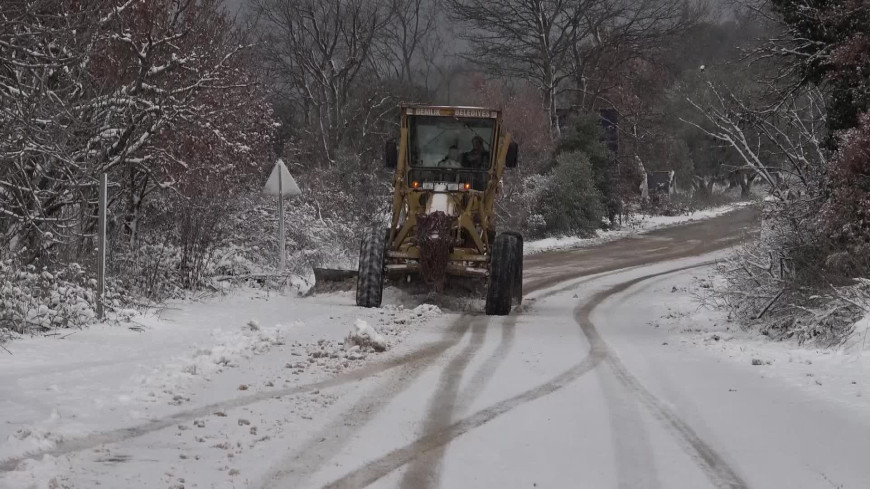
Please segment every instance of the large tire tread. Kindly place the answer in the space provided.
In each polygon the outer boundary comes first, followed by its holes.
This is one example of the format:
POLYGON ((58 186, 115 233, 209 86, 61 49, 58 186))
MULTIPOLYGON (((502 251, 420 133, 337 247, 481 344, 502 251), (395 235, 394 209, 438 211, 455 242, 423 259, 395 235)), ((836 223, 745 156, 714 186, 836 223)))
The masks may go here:
POLYGON ((486 315, 505 315, 510 314, 512 299, 515 294, 515 285, 518 263, 522 257, 516 253, 522 248, 518 243, 518 237, 512 233, 502 233, 496 237, 492 246, 489 283, 487 288, 486 305, 486 315))
POLYGON ((509 233, 516 237, 515 245, 516 249, 515 254, 513 287, 512 288, 512 298, 515 304, 519 306, 522 302, 523 292, 523 238, 521 234, 514 232, 509 233))
POLYGON ((386 239, 382 228, 377 228, 370 231, 361 241, 356 293, 356 305, 363 307, 381 307, 384 284, 385 244, 386 239))

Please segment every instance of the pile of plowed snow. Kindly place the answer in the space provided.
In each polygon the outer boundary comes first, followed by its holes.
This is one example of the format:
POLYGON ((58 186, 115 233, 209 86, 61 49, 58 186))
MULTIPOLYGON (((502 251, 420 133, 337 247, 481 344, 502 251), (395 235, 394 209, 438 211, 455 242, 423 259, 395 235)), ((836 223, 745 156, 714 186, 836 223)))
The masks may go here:
POLYGON ((147 375, 139 377, 138 399, 157 400, 165 396, 176 397, 191 383, 199 379, 209 380, 211 376, 229 368, 237 367, 240 361, 268 351, 277 346, 284 345, 284 337, 289 330, 302 324, 298 322, 287 325, 278 325, 264 329, 252 320, 237 331, 216 330, 211 333, 211 340, 208 347, 197 347, 192 353, 182 356, 162 365, 147 375))
POLYGON ((380 310, 381 316, 374 325, 368 321, 357 318, 345 338, 339 341, 323 339, 313 343, 294 343, 290 345, 290 354, 295 358, 285 365, 293 374, 297 375, 317 369, 337 373, 356 365, 373 355, 388 350, 410 332, 412 324, 419 325, 442 314, 438 307, 428 304, 423 304, 412 309, 406 309, 401 306, 386 306, 380 310))

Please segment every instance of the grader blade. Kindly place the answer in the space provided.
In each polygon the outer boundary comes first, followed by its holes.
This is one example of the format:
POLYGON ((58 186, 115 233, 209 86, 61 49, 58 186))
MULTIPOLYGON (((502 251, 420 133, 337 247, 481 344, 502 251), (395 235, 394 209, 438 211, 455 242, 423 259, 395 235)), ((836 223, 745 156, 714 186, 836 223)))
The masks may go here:
POLYGON ((313 270, 315 279, 315 283, 311 290, 311 293, 322 293, 329 292, 353 290, 356 284, 356 279, 358 274, 357 270, 314 268, 313 270))

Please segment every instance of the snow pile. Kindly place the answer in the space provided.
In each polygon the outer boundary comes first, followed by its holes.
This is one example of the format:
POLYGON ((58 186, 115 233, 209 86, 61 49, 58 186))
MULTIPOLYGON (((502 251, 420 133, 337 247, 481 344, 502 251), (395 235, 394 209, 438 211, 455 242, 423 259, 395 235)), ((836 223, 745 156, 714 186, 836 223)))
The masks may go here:
POLYGON ((9 456, 25 453, 47 450, 54 448, 57 444, 63 441, 64 435, 58 432, 38 428, 31 426, 19 428, 15 433, 8 435, 4 448, 0 452, 0 458, 5 458, 9 456))
POLYGON ((400 341, 402 337, 410 332, 410 326, 421 324, 442 314, 441 310, 435 305, 423 304, 409 310, 401 306, 386 306, 378 311, 383 316, 377 320, 377 327, 362 319, 356 319, 353 328, 342 341, 334 341, 326 339, 319 340, 315 343, 304 344, 296 342, 289 345, 291 360, 284 365, 294 375, 322 371, 337 374, 367 359, 370 355, 383 352, 400 341))
POLYGON ((362 361, 367 358, 367 353, 374 350, 365 351, 358 346, 346 347, 348 341, 335 341, 322 339, 314 343, 305 344, 297 343, 290 345, 290 355, 293 360, 286 363, 285 368, 290 369, 290 374, 297 375, 308 373, 326 372, 332 374, 337 374, 351 367, 353 362, 362 361))
POLYGON ((68 487, 62 482, 64 478, 58 475, 70 471, 69 465, 65 467, 61 464, 62 459, 45 454, 40 460, 25 460, 19 463, 15 470, 8 472, 0 473, 0 487, 9 488, 39 488, 58 489, 68 487))
MULTIPOLYGON (((212 346, 197 348, 189 354, 174 360, 160 367, 150 374, 138 379, 138 383, 147 398, 154 400, 161 393, 173 396, 199 377, 208 380, 212 374, 219 373, 226 368, 237 367, 240 360, 264 353, 275 347, 284 344, 283 336, 290 329, 297 327, 302 323, 296 322, 289 325, 279 325, 269 328, 261 328, 255 321, 251 321, 239 330, 215 330, 210 334, 213 339, 212 346)), ((176 395, 173 400, 177 402, 181 399, 176 395)))
POLYGON ((411 310, 411 315, 418 318, 430 319, 436 317, 440 316, 442 313, 441 309, 437 306, 430 304, 422 304, 411 310))
POLYGON ((53 448, 66 439, 77 438, 87 434, 88 430, 81 424, 62 417, 57 409, 53 409, 49 417, 43 421, 27 426, 23 426, 7 436, 5 441, 0 448, 0 460, 16 457, 26 453, 48 450, 53 448))
POLYGON ((575 236, 554 237, 524 242, 523 247, 524 255, 528 255, 545 252, 592 246, 631 235, 633 231, 627 230, 613 230, 611 231, 599 231, 596 236, 587 238, 575 236))
POLYGON ((355 348, 363 351, 370 349, 379 352, 385 351, 388 345, 386 339, 381 334, 365 321, 360 319, 356 319, 353 330, 348 335, 345 340, 345 347, 351 350, 355 348))

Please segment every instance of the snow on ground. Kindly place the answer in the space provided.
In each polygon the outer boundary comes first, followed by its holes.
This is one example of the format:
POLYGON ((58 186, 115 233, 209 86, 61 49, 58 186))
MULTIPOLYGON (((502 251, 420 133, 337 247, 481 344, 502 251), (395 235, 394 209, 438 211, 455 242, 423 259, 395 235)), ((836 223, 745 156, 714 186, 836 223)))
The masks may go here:
MULTIPOLYGON (((319 487, 455 418, 472 420, 496 404, 542 387, 581 365, 590 343, 575 322, 577 305, 625 280, 710 260, 710 255, 576 280, 573 288, 547 298, 538 290, 523 313, 502 318, 450 315, 431 305, 358 309, 349 293, 300 298, 246 290, 219 299, 174 304, 160 314, 141 319, 142 331, 100 326, 60 339, 29 339, 10 343, 13 354, 0 359, 0 428, 2 459, 92 433, 133 426, 140 427, 134 438, 111 437, 73 454, 45 455, 17 463, 16 470, 0 473, 0 488, 183 487, 319 487), (454 348, 428 361, 424 356, 391 370, 375 370, 347 382, 294 391, 292 387, 330 378, 346 370, 356 370, 372 360, 393 360, 428 347, 454 348), (385 344, 384 354, 347 341, 359 333, 385 344), (466 319, 464 335, 446 322, 466 319)), ((868 324, 858 327, 849 349, 827 352, 776 342, 735 329, 721 313, 700 308, 693 295, 705 270, 695 269, 643 281, 604 301, 589 319, 639 383, 722 453, 754 487, 825 487, 822 476, 849 488, 866 470, 854 461, 867 452, 868 441, 858 442, 868 422, 868 365, 857 345, 868 324)), ((446 453, 435 448, 374 486, 390 487, 431 476, 441 477, 441 487, 535 487, 570 487, 581 479, 591 487, 708 487, 709 480, 667 427, 623 388, 606 362, 547 395, 526 401, 453 439, 446 453)))
MULTIPOLYGON (((746 482, 740 487, 801 488, 867 488, 868 472, 865 455, 870 448, 870 409, 868 381, 870 369, 865 356, 819 349, 785 342, 772 342, 760 335, 739 330, 722 312, 701 308, 695 296, 700 288, 694 276, 706 277, 710 268, 689 270, 647 279, 605 300, 589 315, 602 337, 643 390, 658 399, 657 410, 672 414, 706 443, 746 482)), ((683 465, 669 466, 667 447, 657 440, 656 430, 667 423, 645 423, 631 412, 631 404, 616 400, 610 406, 615 420, 617 453, 625 456, 623 470, 629 473, 649 460, 661 483, 656 486, 669 488, 726 487, 731 484, 692 480, 688 471, 676 481, 671 478, 683 471, 683 465), (643 457, 644 444, 654 453, 652 461, 643 457), (619 429, 623 429, 623 451, 619 447, 619 429)), ((657 267, 643 267, 634 274, 649 275, 657 267)), ((641 481, 655 480, 655 476, 640 471, 641 481)), ((626 272, 621 279, 614 277, 614 282, 630 277, 633 272, 626 272)), ((624 487, 640 487, 646 484, 636 483, 624 487)))
POLYGON ((842 347, 835 349, 817 348, 812 345, 799 345, 792 341, 774 341, 756 331, 745 331, 728 319, 726 312, 701 305, 703 301, 697 291, 703 291, 709 282, 711 269, 680 274, 677 278, 660 281, 659 287, 660 297, 665 297, 648 306, 656 310, 654 317, 659 318, 647 323, 652 328, 665 328, 671 335, 670 345, 690 346, 711 351, 727 361, 756 370, 759 376, 779 379, 824 401, 838 403, 866 414, 870 408, 870 314, 858 323, 850 338, 842 347))
POLYGON ((546 238, 524 242, 524 254, 528 255, 542 252, 587 247, 611 241, 629 236, 662 228, 694 221, 708 219, 729 213, 740 207, 753 204, 750 202, 743 202, 697 211, 686 215, 672 216, 652 216, 640 215, 622 229, 607 231, 598 231, 595 237, 585 238, 574 236, 546 238))
MULTIPOLYGON (((136 318, 133 327, 100 324, 54 337, 23 338, 5 345, 10 352, 0 354, 0 463, 37 451, 51 450, 60 443, 99 433, 135 426, 238 397, 256 395, 302 383, 325 379, 348 369, 355 369, 397 344, 414 329, 443 315, 438 307, 423 303, 412 309, 394 305, 376 309, 357 309, 348 293, 299 298, 295 293, 281 294, 245 288, 228 295, 198 302, 178 301, 170 303, 163 310, 136 318), (348 345, 346 341, 361 331, 357 325, 364 325, 363 330, 378 344, 348 345)), ((0 473, 0 487, 61 487, 51 482, 53 476, 66 471, 63 457, 44 456, 38 459, 18 462, 16 471, 0 473)), ((326 395, 296 398, 292 411, 305 418, 334 400, 326 395)))

